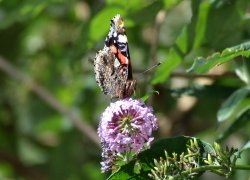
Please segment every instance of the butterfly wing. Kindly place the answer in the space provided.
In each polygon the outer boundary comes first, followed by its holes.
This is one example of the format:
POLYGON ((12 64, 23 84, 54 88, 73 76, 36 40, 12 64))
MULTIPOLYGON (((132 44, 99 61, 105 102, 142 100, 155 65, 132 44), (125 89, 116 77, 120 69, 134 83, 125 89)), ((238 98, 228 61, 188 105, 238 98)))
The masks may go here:
POLYGON ((105 95, 110 95, 112 99, 114 98, 118 98, 122 99, 131 96, 135 89, 136 81, 132 77, 132 70, 129 51, 128 44, 124 23, 120 15, 116 15, 111 21, 111 24, 109 33, 105 40, 105 45, 103 49, 97 53, 94 62, 96 78, 97 83, 98 83, 105 95))
POLYGON ((123 74, 126 75, 129 80, 133 79, 132 74, 132 69, 130 56, 128 42, 127 38, 126 33, 124 22, 121 16, 120 15, 116 15, 111 21, 110 30, 108 35, 105 40, 105 46, 109 47, 113 53, 114 53, 116 58, 115 61, 119 61, 115 63, 119 65, 116 66, 121 66, 125 67, 122 69, 124 70, 123 74))

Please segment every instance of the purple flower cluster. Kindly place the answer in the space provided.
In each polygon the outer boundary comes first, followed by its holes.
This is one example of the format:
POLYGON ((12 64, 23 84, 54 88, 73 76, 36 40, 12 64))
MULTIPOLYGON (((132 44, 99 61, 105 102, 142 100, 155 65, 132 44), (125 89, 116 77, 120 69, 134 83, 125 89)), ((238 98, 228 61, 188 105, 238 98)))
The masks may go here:
POLYGON ((103 155, 102 170, 104 171, 109 170, 112 163, 110 160, 115 158, 116 154, 128 153, 132 151, 138 153, 145 148, 149 148, 153 139, 152 132, 157 129, 157 119, 153 113, 153 109, 145 105, 142 101, 129 98, 129 99, 120 100, 110 104, 106 109, 102 115, 98 130, 98 134, 101 139, 103 146, 103 155))

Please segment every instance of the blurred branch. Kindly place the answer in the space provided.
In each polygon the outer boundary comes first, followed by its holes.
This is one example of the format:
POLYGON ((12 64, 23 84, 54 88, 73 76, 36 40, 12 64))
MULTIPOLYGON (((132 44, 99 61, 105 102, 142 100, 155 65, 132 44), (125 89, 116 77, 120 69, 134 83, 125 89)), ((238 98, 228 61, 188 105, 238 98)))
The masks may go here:
POLYGON ((100 142, 96 132, 90 125, 86 123, 78 116, 72 112, 66 107, 60 103, 57 99, 53 97, 53 95, 48 92, 45 88, 35 82, 12 65, 6 60, 0 56, 0 69, 7 74, 18 81, 19 81, 28 87, 44 101, 54 109, 63 115, 69 118, 73 124, 81 133, 85 135, 89 138, 96 144, 100 147, 100 142))
MULTIPOLYGON (((159 42, 159 36, 161 27, 166 17, 166 11, 164 10, 160 10, 157 14, 155 19, 155 23, 153 27, 153 31, 151 35, 152 39, 150 47, 150 66, 155 66, 153 65, 157 64, 157 50, 159 42)), ((147 87, 147 92, 149 92, 153 90, 152 84, 151 86, 150 83, 149 83, 147 87)), ((152 104, 153 99, 151 98, 154 96, 151 96, 148 100, 148 104, 152 104)))
POLYGON ((17 172, 21 175, 28 179, 35 179, 37 180, 48 179, 43 176, 45 175, 41 173, 43 172, 38 171, 37 169, 33 167, 29 167, 25 165, 19 160, 16 157, 9 154, 0 150, 0 162, 6 162, 10 164, 11 164, 12 168, 13 166, 17 172))
POLYGON ((151 34, 152 38, 153 36, 151 44, 150 51, 151 66, 155 65, 156 63, 157 65, 157 50, 159 42, 159 38, 160 30, 162 25, 165 20, 166 16, 166 11, 164 10, 162 10, 158 12, 155 19, 155 24, 153 28, 153 33, 151 34))

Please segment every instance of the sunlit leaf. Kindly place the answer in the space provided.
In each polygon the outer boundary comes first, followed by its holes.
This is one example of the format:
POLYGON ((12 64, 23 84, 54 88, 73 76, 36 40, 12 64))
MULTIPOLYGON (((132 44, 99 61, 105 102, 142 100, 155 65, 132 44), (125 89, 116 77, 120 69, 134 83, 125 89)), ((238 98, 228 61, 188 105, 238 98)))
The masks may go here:
POLYGON ((240 158, 241 157, 241 153, 250 149, 250 141, 248 141, 238 150, 240 151, 235 152, 235 155, 240 158))
POLYGON ((240 152, 242 152, 246 150, 250 149, 250 141, 248 141, 240 150, 240 152))
POLYGON ((144 8, 150 5, 151 3, 152 5, 152 1, 145 0, 141 0, 125 1, 109 0, 106 1, 108 5, 113 6, 119 6, 123 9, 125 9, 130 12, 139 11, 139 10, 144 8))
POLYGON ((174 6, 181 2, 181 0, 164 0, 164 5, 166 9, 170 9, 174 7, 172 6, 174 6))
POLYGON ((250 53, 250 42, 246 42, 230 48, 227 48, 221 52, 222 53, 217 52, 206 58, 200 57, 195 60, 192 66, 188 71, 190 72, 199 73, 205 73, 207 72, 215 66, 220 65, 234 59, 235 58, 239 56, 248 57, 249 57, 250 53))
POLYGON ((236 67, 235 71, 239 78, 247 84, 250 84, 250 59, 243 58, 242 60, 240 59, 235 60, 236 67))
POLYGON ((204 37, 206 33, 207 27, 208 26, 205 22, 207 21, 209 9, 211 4, 207 1, 203 1, 205 2, 201 3, 198 13, 199 13, 195 30, 196 31, 196 35, 195 36, 193 48, 197 48, 201 46, 203 41, 204 41, 204 37))
POLYGON ((145 95, 142 97, 141 98, 142 101, 144 102, 148 100, 148 98, 154 94, 160 95, 159 94, 159 92, 157 91, 153 91, 149 92, 145 95))
POLYGON ((219 122, 222 122, 228 119, 235 111, 240 103, 250 92, 250 87, 244 87, 234 92, 223 104, 219 110, 217 114, 217 118, 219 122))

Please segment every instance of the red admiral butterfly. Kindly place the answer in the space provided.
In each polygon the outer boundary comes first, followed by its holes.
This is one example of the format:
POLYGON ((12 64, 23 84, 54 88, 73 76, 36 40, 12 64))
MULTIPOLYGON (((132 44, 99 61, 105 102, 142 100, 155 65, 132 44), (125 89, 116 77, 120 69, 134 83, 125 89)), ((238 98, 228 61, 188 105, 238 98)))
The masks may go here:
POLYGON ((94 62, 95 77, 98 84, 105 95, 110 95, 111 99, 116 98, 123 99, 131 96, 135 90, 136 80, 133 80, 131 63, 127 38, 124 23, 122 18, 118 13, 111 21, 110 30, 105 40, 105 44, 104 48, 97 53, 94 62))

